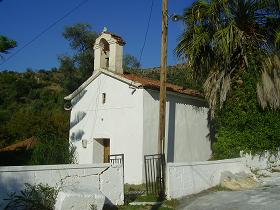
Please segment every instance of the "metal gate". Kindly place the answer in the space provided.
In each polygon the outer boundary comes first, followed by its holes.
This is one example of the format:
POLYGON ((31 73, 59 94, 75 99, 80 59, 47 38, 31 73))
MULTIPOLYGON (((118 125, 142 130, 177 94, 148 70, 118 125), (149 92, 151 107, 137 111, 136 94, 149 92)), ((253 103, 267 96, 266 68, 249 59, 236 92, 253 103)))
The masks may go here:
POLYGON ((114 165, 115 164, 122 164, 123 170, 123 178, 124 176, 124 154, 116 154, 112 155, 108 155, 110 156, 108 158, 110 163, 114 165))
POLYGON ((155 154, 153 155, 145 155, 144 157, 145 169, 146 187, 146 191, 148 195, 154 195, 162 197, 166 196, 165 195, 165 155, 163 154, 155 154))

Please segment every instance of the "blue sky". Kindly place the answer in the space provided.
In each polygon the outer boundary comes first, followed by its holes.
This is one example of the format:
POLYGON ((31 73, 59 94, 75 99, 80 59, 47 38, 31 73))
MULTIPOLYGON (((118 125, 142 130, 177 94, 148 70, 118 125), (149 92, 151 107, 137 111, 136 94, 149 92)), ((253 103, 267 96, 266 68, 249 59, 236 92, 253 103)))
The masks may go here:
MULTIPOLYGON (((129 53, 139 58, 140 53, 143 43, 152 0, 90 0, 70 15, 57 24, 42 36, 9 60, 0 66, 0 70, 4 70, 25 71, 28 67, 34 70, 43 69, 49 69, 53 67, 58 67, 58 61, 57 57, 62 54, 73 54, 67 41, 61 36, 65 26, 69 26, 78 23, 90 23, 94 31, 101 32, 104 26, 108 27, 108 31, 115 33, 123 37, 127 43, 124 48, 124 53, 129 53)), ((83 0, 2 0, 0 3, 0 34, 7 36, 18 42, 18 47, 10 51, 10 54, 6 55, 5 59, 11 55, 50 25, 82 1, 83 0)), ((161 0, 154 0, 154 4, 149 31, 141 63, 144 68, 160 66, 161 27, 161 0)), ((183 23, 169 21, 168 54, 168 65, 172 65, 178 63, 174 51, 179 36, 183 30, 183 23)), ((182 14, 184 8, 189 7, 194 0, 169 0, 169 14, 177 13, 182 14)))

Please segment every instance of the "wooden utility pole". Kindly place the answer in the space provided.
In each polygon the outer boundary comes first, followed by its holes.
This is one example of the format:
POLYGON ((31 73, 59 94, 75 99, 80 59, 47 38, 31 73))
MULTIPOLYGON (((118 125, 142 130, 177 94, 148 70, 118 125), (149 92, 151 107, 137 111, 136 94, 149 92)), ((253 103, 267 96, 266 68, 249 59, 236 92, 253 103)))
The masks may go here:
POLYGON ((158 150, 159 154, 163 154, 165 151, 165 128, 166 98, 166 87, 167 67, 167 43, 168 23, 168 0, 162 0, 162 31, 161 52, 161 60, 160 81, 160 100, 159 121, 159 133, 158 150))

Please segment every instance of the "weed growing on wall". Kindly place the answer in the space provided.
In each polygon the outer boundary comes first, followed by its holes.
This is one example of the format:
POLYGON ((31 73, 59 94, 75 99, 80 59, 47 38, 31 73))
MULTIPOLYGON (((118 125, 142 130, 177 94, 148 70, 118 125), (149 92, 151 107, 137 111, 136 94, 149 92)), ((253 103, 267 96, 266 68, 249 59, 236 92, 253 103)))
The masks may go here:
POLYGON ((8 203, 4 209, 5 210, 13 210, 17 209, 22 210, 53 210, 58 192, 58 190, 47 185, 40 184, 36 185, 25 184, 25 189, 21 191, 17 194, 18 193, 11 193, 7 199, 5 199, 8 203))

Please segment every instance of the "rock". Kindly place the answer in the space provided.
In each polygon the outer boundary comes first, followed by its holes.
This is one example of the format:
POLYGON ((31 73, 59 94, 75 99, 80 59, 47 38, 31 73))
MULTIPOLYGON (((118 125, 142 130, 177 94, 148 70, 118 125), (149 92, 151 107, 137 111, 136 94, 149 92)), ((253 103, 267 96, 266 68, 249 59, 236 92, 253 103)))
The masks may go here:
POLYGON ((221 182, 220 182, 222 187, 232 190, 238 190, 255 188, 260 186, 260 182, 259 184, 256 179, 253 175, 249 174, 243 173, 232 174, 231 172, 223 172, 221 175, 221 182))
POLYGON ((271 171, 274 172, 278 172, 279 174, 280 170, 280 166, 276 166, 272 168, 271 171))
POLYGON ((271 171, 270 170, 272 169, 262 169, 264 170, 260 170, 254 171, 254 173, 258 178, 261 177, 270 177, 271 175, 271 171))
POLYGON ((55 208, 55 210, 101 210, 103 207, 105 203, 106 199, 105 195, 101 193, 98 189, 94 188, 89 189, 84 187, 70 186, 71 187, 66 187, 61 190, 58 194, 56 201, 55 208))

